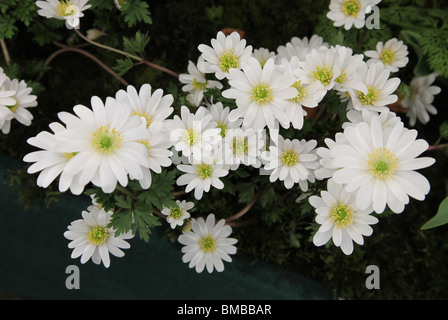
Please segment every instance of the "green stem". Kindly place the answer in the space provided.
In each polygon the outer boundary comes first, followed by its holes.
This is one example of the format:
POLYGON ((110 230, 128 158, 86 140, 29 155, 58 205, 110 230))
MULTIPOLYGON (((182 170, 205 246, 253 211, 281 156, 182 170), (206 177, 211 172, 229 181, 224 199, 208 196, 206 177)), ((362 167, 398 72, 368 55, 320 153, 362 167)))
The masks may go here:
POLYGON ((127 195, 132 198, 132 199, 137 201, 139 200, 138 196, 124 187, 121 187, 123 186, 117 184, 116 189, 121 192, 127 195))

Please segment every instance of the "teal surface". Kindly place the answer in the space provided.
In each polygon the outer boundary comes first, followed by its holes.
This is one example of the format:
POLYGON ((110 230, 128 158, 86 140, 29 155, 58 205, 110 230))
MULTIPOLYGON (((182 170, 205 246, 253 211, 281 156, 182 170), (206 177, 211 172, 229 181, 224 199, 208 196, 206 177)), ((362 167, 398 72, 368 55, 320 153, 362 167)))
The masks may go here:
POLYGON ((9 179, 8 169, 25 168, 22 163, 0 154, 1 209, 0 214, 0 291, 31 299, 123 299, 196 300, 265 299, 276 300, 331 299, 332 295, 330 290, 311 280, 268 263, 237 254, 232 263, 226 263, 224 273, 198 274, 181 261, 180 245, 171 243, 163 239, 160 231, 154 231, 148 244, 137 238, 130 240, 131 248, 126 250, 123 258, 111 257, 111 266, 107 269, 90 261, 85 264, 70 258, 71 250, 66 246, 69 242, 63 235, 71 221, 81 218, 81 213, 90 203, 90 199, 84 196, 76 196, 65 194, 47 210, 43 204, 24 211, 22 203, 9 187, 9 179), (67 289, 65 283, 70 274, 66 272, 66 268, 71 265, 79 266, 80 275, 80 289, 67 289))

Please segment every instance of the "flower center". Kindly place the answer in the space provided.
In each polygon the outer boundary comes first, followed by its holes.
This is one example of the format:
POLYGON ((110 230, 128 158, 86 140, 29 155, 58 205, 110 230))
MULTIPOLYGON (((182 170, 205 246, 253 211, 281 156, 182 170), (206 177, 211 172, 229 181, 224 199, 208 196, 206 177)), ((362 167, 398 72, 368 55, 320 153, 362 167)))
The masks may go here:
POLYGON ((221 70, 227 73, 228 73, 230 68, 239 68, 239 56, 234 53, 233 48, 222 53, 218 60, 220 60, 218 64, 221 70))
POLYGON ((344 68, 341 68, 341 72, 340 76, 338 76, 335 80, 337 83, 342 84, 347 81, 348 77, 347 79, 347 73, 346 73, 344 68))
POLYGON ((226 124, 222 121, 218 120, 220 121, 217 121, 217 127, 221 129, 220 135, 224 138, 226 133, 227 128, 226 124))
POLYGON ((151 123, 152 123, 152 119, 150 115, 146 112, 140 111, 134 111, 136 112, 132 112, 130 116, 137 116, 145 118, 146 122, 146 126, 148 129, 151 123))
POLYGON ((74 152, 70 153, 70 152, 68 153, 64 153, 64 155, 67 161, 68 161, 73 158, 77 153, 78 155, 78 152, 74 152))
POLYGON ((381 61, 385 64, 389 64, 395 61, 395 52, 391 49, 385 49, 381 52, 380 57, 381 61))
POLYGON ((341 227, 345 228, 353 223, 353 211, 350 206, 351 205, 344 205, 343 203, 339 202, 336 206, 332 208, 331 213, 331 219, 337 227, 341 227))
POLYGON ((136 142, 143 144, 147 149, 147 153, 149 157, 150 154, 151 146, 148 139, 139 139, 141 140, 136 140, 136 142))
POLYGON ((66 17, 74 15, 78 10, 78 7, 72 4, 72 2, 68 0, 60 0, 56 7, 57 14, 62 17, 66 17))
POLYGON ((13 98, 16 103, 13 105, 7 106, 5 106, 11 110, 11 112, 15 113, 17 109, 18 105, 18 101, 14 98, 13 98))
POLYGON ((107 227, 103 226, 96 226, 91 228, 89 233, 87 233, 87 238, 89 242, 89 244, 99 245, 104 244, 109 236, 109 231, 107 227))
POLYGON ((200 133, 195 130, 192 127, 185 132, 183 136, 183 140, 187 145, 192 146, 197 143, 200 139, 200 133))
POLYGON ((378 179, 382 180, 386 180, 390 178, 397 168, 398 160, 396 156, 391 153, 389 149, 385 148, 375 148, 368 156, 369 173, 376 177, 378 179))
POLYGON ((207 85, 207 82, 204 83, 202 82, 197 81, 197 80, 195 77, 192 82, 192 84, 195 90, 204 91, 207 85))
POLYGON ((252 100, 259 104, 264 105, 272 101, 273 99, 272 90, 267 83, 262 82, 252 88, 251 97, 252 100))
POLYGON ((350 15, 356 18, 361 8, 361 4, 359 0, 345 0, 342 6, 342 10, 346 16, 350 16, 350 15))
POLYGON ((329 85, 332 80, 334 75, 332 71, 326 66, 319 66, 321 67, 316 67, 316 70, 311 72, 312 77, 316 80, 320 81, 324 86, 329 85))
POLYGON ((284 151, 281 157, 281 160, 284 165, 290 167, 296 164, 299 160, 299 155, 295 152, 292 150, 287 150, 285 151, 284 151))
POLYGON ((305 88, 303 87, 303 83, 299 80, 300 81, 296 81, 292 86, 293 88, 297 89, 298 93, 297 96, 291 99, 290 100, 290 101, 298 103, 299 102, 305 97, 307 93, 305 88))
POLYGON ((183 213, 182 209, 178 207, 174 208, 172 208, 170 212, 170 217, 172 217, 174 219, 178 219, 182 217, 183 213))
POLYGON ((372 105, 376 102, 379 97, 380 93, 380 90, 373 86, 368 86, 368 90, 367 94, 365 94, 361 92, 359 92, 358 97, 360 101, 363 105, 372 105))
POLYGON ((122 140, 122 136, 120 132, 115 129, 110 129, 110 124, 101 127, 93 134, 93 147, 99 152, 106 155, 110 154, 114 152, 121 147, 122 140))
POLYGON ((213 168, 210 165, 206 164, 201 164, 197 166, 197 174, 198 174, 200 179, 204 180, 211 177, 213 172, 213 168))
POLYGON ((240 139, 234 138, 232 147, 233 149, 234 154, 240 155, 247 154, 248 150, 248 143, 245 138, 238 138, 240 139))
POLYGON ((210 253, 215 251, 216 249, 216 239, 211 236, 212 235, 207 235, 199 240, 199 243, 202 250, 203 251, 207 253, 210 253))

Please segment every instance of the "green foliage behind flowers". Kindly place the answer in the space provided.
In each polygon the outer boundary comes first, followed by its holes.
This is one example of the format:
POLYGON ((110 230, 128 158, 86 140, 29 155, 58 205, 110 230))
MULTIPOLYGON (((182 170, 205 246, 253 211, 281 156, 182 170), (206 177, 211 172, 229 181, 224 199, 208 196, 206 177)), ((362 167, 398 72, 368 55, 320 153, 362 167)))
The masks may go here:
MULTIPOLYGON (((311 240, 317 229, 314 209, 307 200, 310 195, 317 195, 324 185, 321 181, 311 184, 307 196, 297 186, 287 191, 279 181, 270 184, 268 176, 257 176, 257 170, 252 168, 239 170, 223 179, 225 186, 223 190, 213 190, 200 201, 194 200, 196 212, 205 212, 214 207, 216 215, 226 218, 242 209, 259 193, 259 199, 244 217, 253 224, 234 229, 239 251, 276 264, 319 281, 334 289, 336 297, 360 299, 448 299, 447 284, 445 227, 422 231, 421 226, 436 214, 439 205, 448 193, 446 156, 441 148, 430 155, 436 158, 436 167, 425 169, 424 174, 431 183, 432 190, 424 202, 412 200, 402 215, 384 212, 378 225, 374 225, 374 236, 366 238, 364 246, 356 246, 353 254, 347 257, 339 249, 329 244, 323 247, 315 247, 311 240), (365 288, 366 266, 379 265, 381 272, 381 289, 369 291, 365 288)), ((379 30, 365 30, 335 28, 326 16, 329 1, 230 1, 222 2, 201 0, 187 1, 154 1, 128 0, 119 11, 111 1, 91 0, 92 7, 81 21, 81 33, 91 28, 98 28, 105 34, 97 41, 180 73, 185 72, 189 60, 195 61, 199 55, 197 44, 208 43, 217 31, 228 27, 244 30, 247 43, 274 51, 294 36, 303 37, 319 34, 331 45, 344 45, 354 48, 357 53, 374 50, 377 43, 396 36, 407 44, 410 50, 410 67, 399 71, 405 96, 411 96, 409 84, 413 76, 437 71, 441 75, 438 84, 444 88, 433 104, 440 106, 438 116, 432 116, 430 126, 417 124, 418 135, 432 144, 437 141, 442 145, 448 141, 445 134, 437 130, 448 114, 442 103, 447 99, 446 78, 448 74, 447 5, 439 1, 382 1, 380 5, 381 25, 379 30)), ((1 150, 20 160, 33 149, 24 140, 46 129, 49 122, 57 120, 57 112, 70 111, 77 103, 88 105, 90 96, 111 97, 123 85, 87 58, 74 52, 65 52, 48 63, 48 57, 63 46, 84 44, 73 31, 67 30, 61 21, 37 16, 33 1, 14 1, 0 1, 0 38, 5 39, 11 58, 8 64, 2 60, 0 65, 10 77, 25 79, 39 96, 39 106, 34 113, 35 119, 31 127, 13 127, 13 134, 0 137, 1 150)), ((130 193, 123 189, 107 194, 96 188, 86 191, 87 195, 94 195, 104 208, 117 210, 110 224, 120 234, 131 230, 145 241, 150 241, 151 229, 162 224, 155 212, 174 204, 175 181, 180 172, 170 171, 153 177, 152 187, 145 193, 135 182, 128 185, 130 193)), ((175 114, 188 103, 180 83, 161 71, 146 67, 140 61, 89 45, 88 50, 127 81, 137 87, 146 82, 173 95, 175 114)), ((300 133, 292 129, 282 131, 284 137, 314 138, 321 143, 325 137, 333 137, 346 118, 336 95, 329 95, 324 101, 326 108, 321 116, 325 121, 306 121, 300 133)), ((26 198, 28 206, 38 196, 44 196, 42 192, 32 192, 32 187, 21 171, 13 175, 15 186, 20 178, 27 188, 16 190, 26 198)), ((222 96, 220 90, 210 89, 205 92, 205 98, 235 107, 232 100, 222 96)), ((167 238, 175 239, 179 231, 167 229, 167 238)))

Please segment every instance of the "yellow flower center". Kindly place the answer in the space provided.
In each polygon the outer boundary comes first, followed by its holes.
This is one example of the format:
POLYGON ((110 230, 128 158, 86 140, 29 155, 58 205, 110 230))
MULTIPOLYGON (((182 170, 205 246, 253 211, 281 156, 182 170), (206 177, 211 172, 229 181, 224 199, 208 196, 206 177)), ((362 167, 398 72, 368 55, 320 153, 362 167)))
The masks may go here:
POLYGON ((380 91, 380 90, 373 86, 368 86, 368 90, 367 94, 365 94, 361 92, 358 93, 358 97, 362 105, 373 105, 378 99, 381 92, 380 91))
POLYGON ((56 10, 58 15, 62 17, 66 17, 74 15, 77 12, 78 8, 77 6, 73 5, 71 1, 67 0, 60 0, 56 6, 56 10))
POLYGON ((14 105, 5 106, 8 108, 14 113, 17 111, 18 103, 18 101, 14 98, 10 97, 16 102, 14 105))
POLYGON ((382 180, 386 180, 390 178, 397 169, 398 160, 396 156, 391 153, 389 149, 385 148, 376 148, 368 155, 368 159, 369 173, 378 179, 382 180))
POLYGON ((295 151, 291 150, 287 150, 285 151, 284 151, 281 157, 281 160, 284 165, 290 167, 296 164, 299 160, 299 156, 295 151))
POLYGON ((148 139, 139 139, 141 140, 136 140, 137 142, 142 144, 146 147, 148 156, 150 155, 151 146, 148 139))
POLYGON ((114 152, 120 148, 122 141, 122 136, 121 132, 120 132, 115 129, 110 129, 110 124, 102 126, 95 132, 94 131, 92 142, 93 146, 98 152, 103 154, 108 155, 114 152))
POLYGON ((152 123, 152 119, 150 115, 146 112, 140 111, 133 111, 130 116, 137 116, 145 118, 146 122, 146 126, 148 129, 151 123, 152 123))
POLYGON ((231 67, 232 68, 239 68, 239 56, 234 53, 233 49, 230 49, 222 53, 222 55, 217 59, 219 60, 218 64, 221 70, 224 72, 228 73, 231 67))
POLYGON ((259 104, 264 105, 272 101, 273 99, 272 90, 268 84, 263 82, 262 82, 252 88, 251 97, 252 100, 259 104))
POLYGON ((96 226, 90 228, 90 232, 87 233, 87 238, 89 242, 89 244, 100 245, 105 243, 109 236, 109 231, 107 227, 103 226, 96 226))
POLYGON ((181 209, 178 207, 174 208, 172 208, 170 212, 170 217, 172 217, 174 219, 180 219, 178 218, 182 217, 183 213, 182 209, 181 209))
POLYGON ((361 9, 361 4, 359 0, 346 0, 343 2, 342 9, 342 10, 346 16, 352 16, 356 18, 359 13, 361 9))
POLYGON ((207 85, 207 82, 203 83, 204 82, 200 82, 195 78, 194 77, 192 84, 195 90, 204 91, 207 85))
POLYGON ((219 120, 218 122, 217 120, 217 127, 221 129, 220 135, 224 138, 226 133, 227 128, 224 122, 219 120))
POLYGON ((182 138, 185 143, 190 146, 192 146, 198 142, 200 141, 200 133, 195 130, 191 128, 184 133, 184 134, 182 138))
POLYGON ((206 164, 201 164, 197 166, 197 174, 198 174, 200 179, 204 180, 211 177, 213 173, 213 169, 210 165, 206 164))
POLYGON ((334 75, 331 69, 330 69, 326 66, 318 66, 314 72, 313 70, 311 74, 314 79, 319 81, 325 86, 329 84, 332 80, 334 75))
POLYGON ((298 90, 298 92, 297 96, 291 99, 290 100, 290 101, 298 103, 299 102, 307 95, 307 92, 303 85, 303 84, 300 80, 298 81, 297 81, 291 86, 298 90))
POLYGON ((348 77, 347 79, 347 73, 346 73, 344 68, 341 68, 341 72, 340 76, 338 76, 335 80, 337 83, 342 84, 347 81, 348 77))
POLYGON ((247 154, 248 150, 248 143, 245 138, 234 138, 233 140, 233 144, 232 146, 234 154, 240 155, 247 154))
POLYGON ((332 208, 331 213, 331 219, 334 223, 336 227, 340 227, 344 228, 352 224, 353 222, 353 211, 350 206, 351 205, 344 205, 343 203, 339 202, 336 206, 332 208))
POLYGON ((73 152, 71 153, 64 153, 64 155, 67 161, 68 161, 73 158, 77 153, 78 155, 78 152, 73 152))
POLYGON ((381 61, 385 64, 389 64, 395 61, 395 52, 391 49, 383 49, 383 50, 380 55, 380 57, 381 61))
POLYGON ((199 240, 199 243, 202 250, 203 251, 207 253, 210 253, 215 251, 216 249, 216 239, 211 236, 212 235, 207 235, 199 240))

